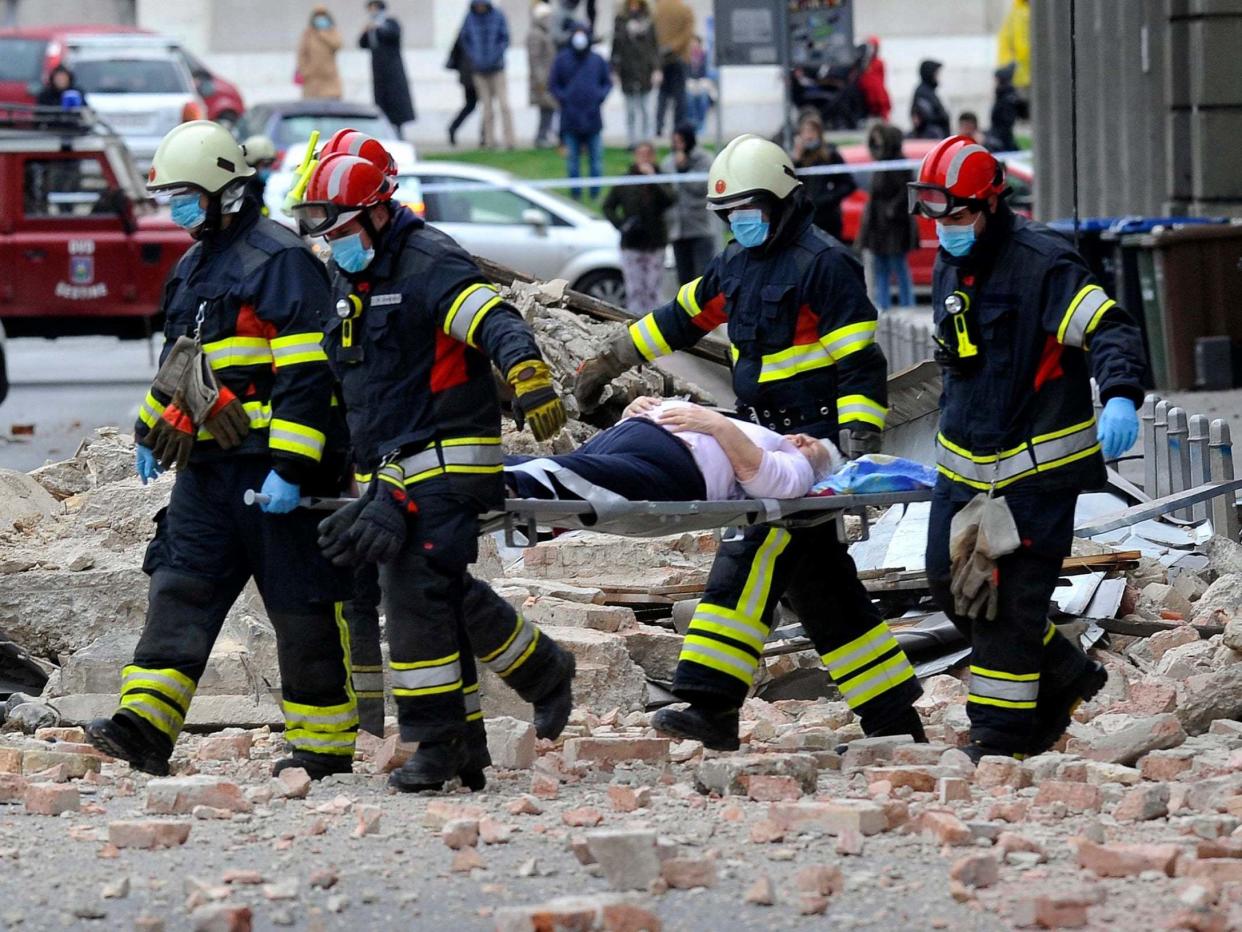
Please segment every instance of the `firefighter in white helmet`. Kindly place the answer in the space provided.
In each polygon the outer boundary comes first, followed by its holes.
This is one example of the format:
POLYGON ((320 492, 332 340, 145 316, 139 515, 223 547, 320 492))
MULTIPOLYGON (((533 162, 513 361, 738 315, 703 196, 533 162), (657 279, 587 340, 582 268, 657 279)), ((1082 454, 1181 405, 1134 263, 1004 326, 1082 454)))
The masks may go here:
POLYGON ((351 769, 358 718, 349 676, 349 640, 339 609, 349 581, 321 555, 317 543, 318 513, 298 508, 300 495, 338 495, 342 487, 347 439, 332 406, 334 382, 321 342, 320 322, 331 315, 332 301, 327 271, 297 235, 260 215, 258 205, 242 193, 253 172, 232 135, 214 122, 196 121, 179 125, 160 143, 148 176, 148 190, 170 194, 173 220, 197 240, 175 267, 164 290, 165 338, 160 370, 140 409, 135 429, 138 472, 144 484, 175 464, 177 479, 143 564, 151 578, 147 621, 131 664, 121 670, 120 705, 114 715, 88 724, 91 744, 149 774, 168 774, 168 761, 227 611, 253 577, 276 633, 286 738, 293 751, 274 768, 304 767, 313 779, 351 769), (244 494, 254 488, 262 491, 262 509, 245 505, 244 494))
POLYGON ((243 142, 242 147, 246 163, 256 171, 247 185, 247 194, 256 199, 260 206, 263 216, 269 216, 269 211, 265 204, 266 185, 272 175, 278 155, 274 142, 266 135, 256 134, 249 137, 243 142))
MULTIPOLYGON (((675 299, 634 323, 599 356, 582 365, 575 392, 582 410, 590 411, 607 383, 626 368, 690 346, 724 322, 732 345, 733 383, 739 416, 784 434, 802 433, 835 440, 843 433, 842 449, 852 456, 877 451, 886 413, 886 360, 874 340, 877 315, 865 292, 862 269, 849 250, 813 224, 814 208, 783 149, 749 133, 732 140, 715 159, 709 175, 707 206, 731 229, 733 240, 700 277, 682 286, 675 299)), ((832 676, 869 735, 908 734, 923 740, 923 729, 911 703, 922 693, 909 663, 868 596, 833 522, 798 530, 760 525, 723 544, 687 633, 672 687, 689 708, 661 710, 653 721, 658 730, 723 750, 738 748, 738 711, 757 672, 776 602, 784 595, 798 614, 832 676)))

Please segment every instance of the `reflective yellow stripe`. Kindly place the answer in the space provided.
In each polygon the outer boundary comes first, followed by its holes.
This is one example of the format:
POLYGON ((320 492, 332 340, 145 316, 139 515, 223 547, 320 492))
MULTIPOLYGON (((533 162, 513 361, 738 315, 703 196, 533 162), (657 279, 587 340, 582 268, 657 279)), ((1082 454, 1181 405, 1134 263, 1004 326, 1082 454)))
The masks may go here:
POLYGON ((1104 313, 1116 305, 1098 284, 1088 284, 1078 291, 1066 311, 1057 331, 1057 340, 1065 345, 1082 348, 1086 346, 1087 339, 1097 326, 1104 313))
POLYGON ((970 694, 967 699, 969 703, 979 704, 1019 710, 1036 709, 1036 701, 1022 701, 1010 700, 970 694))
POLYGON ((792 538, 789 532, 780 528, 771 528, 759 548, 738 601, 736 611, 740 617, 756 621, 762 618, 767 602, 771 586, 773 569, 776 560, 787 547, 792 538))
POLYGON ((881 622, 865 633, 828 653, 822 655, 821 659, 832 677, 839 682, 853 671, 874 660, 897 644, 886 623, 881 622))
POLYGON ((455 691, 460 689, 463 683, 460 678, 452 682, 433 686, 414 688, 405 688, 394 686, 392 690, 394 696, 414 697, 441 694, 455 691))
MULTIPOLYGON (((271 408, 269 403, 259 401, 243 402, 243 408, 247 412, 251 430, 265 429, 269 427, 272 421, 271 408)), ((205 428, 200 428, 197 434, 197 440, 211 440, 215 437, 205 428)))
POLYGON ((141 421, 149 428, 154 426, 155 422, 160 418, 166 408, 166 406, 158 401, 151 392, 148 392, 144 400, 139 409, 138 416, 141 421))
POLYGON ((145 694, 133 694, 122 697, 119 707, 137 715, 175 742, 184 723, 184 716, 165 704, 160 702, 158 697, 145 694))
POLYGON ((874 426, 882 430, 885 426, 888 409, 862 394, 854 394, 839 397, 837 402, 838 422, 843 425, 851 421, 860 421, 874 426))
POLYGON ((758 666, 758 660, 746 652, 715 640, 686 634, 680 656, 680 661, 690 660, 714 670, 734 676, 750 686, 758 666))
POLYGON ((697 289, 702 280, 701 276, 681 286, 677 295, 677 304, 692 318, 696 317, 702 312, 696 296, 697 289))
POLYGON ((286 729, 285 738, 295 749, 315 753, 353 757, 355 745, 355 734, 328 734, 321 732, 312 732, 299 728, 294 729, 286 729))
POLYGON ((131 664, 122 669, 122 693, 139 688, 152 690, 161 694, 176 702, 184 709, 188 707, 195 693, 197 685, 194 680, 177 670, 170 668, 145 668, 131 664))
POLYGON ((661 356, 670 354, 672 350, 660 330, 653 314, 649 314, 628 326, 629 333, 636 347, 642 356, 649 361, 661 356))
POLYGON ((248 366, 274 363, 270 342, 264 337, 231 337, 226 339, 205 344, 203 350, 213 370, 234 366, 248 366))
POLYGON ((1046 645, 1058 634, 1056 627, 1053 623, 1049 622, 1043 640, 1043 644, 1046 645))
POLYGON ((298 333, 271 339, 270 344, 274 365, 278 368, 308 362, 327 362, 327 356, 321 345, 322 333, 298 333))
POLYGON ((877 666, 865 670, 853 677, 838 684, 842 694, 851 708, 855 709, 885 692, 911 679, 914 675, 914 671, 905 655, 900 652, 877 666))
POLYGON ((1037 681, 1041 678, 1039 672, 1027 674, 1015 674, 1002 671, 998 671, 971 665, 969 669, 972 674, 977 674, 994 679, 1001 679, 1016 682, 1028 682, 1037 681))
POLYGON ((874 337, 877 327, 877 321, 862 321, 832 331, 820 338, 820 342, 831 358, 838 362, 847 356, 864 349, 874 343, 874 337))
POLYGON ((785 379, 806 371, 832 366, 834 362, 830 354, 819 342, 805 344, 798 344, 776 353, 763 355, 761 359, 761 368, 758 382, 763 383, 785 379))
POLYGON ((273 418, 270 425, 269 446, 271 450, 298 454, 317 462, 321 459, 326 441, 325 435, 316 429, 290 421, 277 418, 273 418))
POLYGON ((697 609, 688 629, 689 633, 703 631, 727 637, 751 647, 758 652, 762 652, 767 634, 766 628, 742 618, 716 615, 710 609, 706 612, 699 612, 700 605, 697 609))
POLYGON ((474 334, 486 315, 504 300, 493 285, 484 283, 475 283, 462 290, 452 304, 445 318, 443 329, 445 333, 474 346, 474 334))

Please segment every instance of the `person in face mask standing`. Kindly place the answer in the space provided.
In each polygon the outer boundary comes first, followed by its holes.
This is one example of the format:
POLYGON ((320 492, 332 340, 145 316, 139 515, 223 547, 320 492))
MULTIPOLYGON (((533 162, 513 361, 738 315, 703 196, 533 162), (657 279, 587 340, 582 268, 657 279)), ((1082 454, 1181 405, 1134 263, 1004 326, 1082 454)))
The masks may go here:
POLYGON ((552 438, 566 422, 566 415, 531 329, 460 246, 393 199, 396 183, 370 158, 339 151, 320 160, 297 212, 304 233, 328 239, 337 304, 322 341, 340 384, 357 468, 371 482, 361 498, 323 521, 319 543, 337 565, 378 564, 391 655, 390 670, 402 740, 420 743, 414 757, 390 776, 390 784, 404 792, 434 791, 458 777, 471 789, 482 789, 488 759, 474 655, 533 705, 537 737, 556 738, 567 723, 572 704, 573 656, 516 612, 487 585, 469 575, 467 566, 476 560, 480 513, 503 506, 500 406, 491 366, 497 366, 514 392, 514 409, 540 441, 552 438))
POLYGON ((246 163, 255 170, 246 185, 246 193, 259 203, 262 215, 266 217, 270 212, 265 203, 266 185, 271 176, 277 153, 275 146, 271 139, 264 135, 252 135, 245 140, 242 147, 246 163))
MULTIPOLYGON (((851 457, 879 450, 886 412, 886 361, 874 338, 878 317, 866 294, 862 268, 848 249, 813 224, 814 209, 787 154, 772 142, 748 133, 731 141, 714 160, 709 174, 707 206, 730 227, 734 239, 701 276, 682 286, 675 299, 632 324, 600 355, 583 363, 574 390, 582 410, 590 411, 608 382, 629 367, 692 345, 723 322, 733 349, 733 384, 740 416, 775 431, 842 441, 841 450, 851 457)), ((687 709, 658 711, 652 725, 666 734, 698 740, 717 750, 738 749, 738 711, 754 679, 777 601, 786 596, 867 734, 925 736, 913 703, 922 693, 910 664, 868 596, 832 523, 793 530, 757 524, 721 546, 685 639, 673 683, 673 692, 690 703, 687 709)))
MULTIPOLYGON (((841 202, 858 188, 851 173, 807 175, 803 182, 807 193, 815 205, 815 225, 839 240, 842 234, 841 202)), ((824 124, 817 110, 811 109, 800 117, 794 145, 793 161, 796 168, 846 164, 834 144, 824 138, 824 124)))
MULTIPOLYGON (((561 107, 560 133, 566 148, 567 173, 572 179, 580 176, 582 150, 587 150, 590 176, 599 177, 603 171, 602 115, 601 107, 612 87, 608 64, 602 57, 592 51, 590 33, 586 24, 575 24, 568 46, 559 52, 554 62, 549 82, 549 89, 561 107)), ((576 199, 581 199, 581 187, 572 187, 570 193, 576 199)), ((598 198, 600 192, 598 187, 591 187, 590 198, 598 198)))
POLYGON ((138 473, 144 484, 175 463, 178 473, 168 506, 156 516, 156 534, 147 551, 143 569, 151 576, 147 619, 132 662, 122 672, 119 709, 113 716, 93 721, 85 729, 91 744, 149 774, 168 774, 168 761, 227 611, 253 577, 276 633, 286 739, 294 750, 273 768, 302 767, 314 778, 351 770, 358 719, 348 668, 349 638, 340 616, 340 600, 348 596, 348 579, 322 556, 317 545, 318 514, 298 507, 300 495, 336 496, 343 487, 346 437, 333 409, 333 377, 320 342, 320 321, 331 314, 331 292, 326 270, 297 234, 260 215, 257 203, 242 192, 253 172, 228 130, 210 121, 179 124, 158 146, 148 177, 148 191, 171 194, 172 219, 196 240, 175 267, 164 289, 165 342, 159 372, 139 411, 135 432, 138 473), (244 504, 246 491, 261 489, 262 508, 244 504))
POLYGON ((342 39, 327 6, 318 5, 313 8, 308 26, 304 30, 298 47, 296 73, 301 83, 303 99, 340 99, 342 95, 342 84, 336 60, 336 56, 342 46, 342 39))
POLYGON ((1065 731, 1076 704, 1097 694, 1107 680, 1104 666, 1088 659, 1047 620, 1047 608, 1065 557, 1070 554, 1077 494, 1105 485, 1105 460, 1115 460, 1136 442, 1145 360, 1140 332, 1125 311, 1108 296, 1066 238, 1016 214, 1007 206, 1004 168, 991 153, 967 136, 945 139, 924 157, 917 180, 908 184, 909 209, 935 219, 940 245, 933 276, 933 309, 943 380, 937 451, 939 478, 931 508, 926 563, 934 597, 973 644, 968 702, 971 744, 964 750, 976 760, 987 754, 1022 756, 1049 750, 1065 731), (1096 422, 1091 382, 1093 375, 1104 407, 1096 422))

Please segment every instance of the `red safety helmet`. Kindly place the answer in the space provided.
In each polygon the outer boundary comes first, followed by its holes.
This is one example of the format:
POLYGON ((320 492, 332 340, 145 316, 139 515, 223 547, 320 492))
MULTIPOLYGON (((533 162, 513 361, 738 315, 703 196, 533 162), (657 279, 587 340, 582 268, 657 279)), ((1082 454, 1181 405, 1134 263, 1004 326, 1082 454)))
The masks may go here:
POLYGON ((396 187, 372 162, 359 156, 337 153, 329 156, 319 163, 311 177, 303 200, 293 208, 299 220, 303 234, 314 236, 324 236, 348 223, 367 208, 390 200, 396 187))
POLYGON ((992 153, 969 137, 958 135, 943 140, 926 154, 920 167, 918 181, 907 184, 909 213, 921 213, 930 218, 942 218, 963 208, 982 210, 990 196, 1003 194, 1005 189, 1005 168, 992 153))
POLYGON ((396 162, 390 152, 375 138, 355 129, 345 128, 335 132, 321 148, 318 157, 321 161, 334 154, 347 154, 361 157, 371 162, 389 178, 395 178, 397 174, 396 162))

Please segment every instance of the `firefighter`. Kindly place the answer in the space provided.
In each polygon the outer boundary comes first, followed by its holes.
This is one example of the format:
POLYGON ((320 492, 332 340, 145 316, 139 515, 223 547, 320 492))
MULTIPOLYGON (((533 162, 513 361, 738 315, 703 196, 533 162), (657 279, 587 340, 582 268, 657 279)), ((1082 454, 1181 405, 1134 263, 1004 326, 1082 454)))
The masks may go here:
POLYGON ((1079 492, 1105 484, 1105 460, 1117 458, 1136 441, 1144 359, 1140 333, 1126 313, 1104 291, 1069 242, 1046 227, 1015 215, 1007 204, 1004 168, 993 155, 968 137, 956 136, 939 143, 923 160, 917 181, 909 184, 909 209, 935 219, 940 246, 934 271, 933 310, 944 380, 937 448, 938 477, 929 522, 927 569, 935 598, 972 642, 971 677, 967 708, 971 724, 970 755, 1001 754, 1019 757, 1048 750, 1065 731, 1075 705, 1097 693, 1107 679, 1103 666, 1088 659, 1048 621, 1047 610, 1064 557, 1070 555, 1075 505, 1079 492), (1093 374, 1104 406, 1101 418, 1095 421, 1091 384, 1093 374))
MULTIPOLYGON (((632 324, 601 355, 582 364, 574 392, 588 410, 606 383, 627 368, 689 346, 726 321, 733 354, 733 383, 740 415, 781 434, 798 433, 842 441, 849 456, 878 450, 886 413, 886 360, 874 340, 877 315, 866 295, 861 267, 845 247, 813 224, 814 205, 806 195, 788 156, 776 145, 749 133, 731 141, 712 163, 708 185, 708 207, 729 226, 735 238, 701 276, 683 285, 674 300, 632 324)), ((738 711, 757 671, 776 603, 784 594, 798 614, 830 672, 869 735, 908 734, 926 740, 912 703, 921 693, 912 668, 868 596, 834 523, 793 530, 759 524, 722 545, 685 638, 672 691, 691 704, 685 710, 660 710, 653 724, 667 734, 695 739, 716 750, 738 748, 738 711)))
POLYGON ((515 393, 515 404, 539 440, 550 438, 565 424, 565 413, 529 327, 456 243, 392 200, 395 183, 368 158, 336 152, 319 162, 297 211, 304 232, 330 242, 337 305, 323 342, 341 385, 357 466, 372 478, 365 494, 321 525, 321 545, 336 562, 379 562, 390 652, 390 674, 402 739, 420 743, 415 755, 389 778, 399 791, 433 791, 457 777, 470 789, 483 788, 488 760, 472 652, 535 708, 536 735, 555 738, 566 724, 572 704, 573 657, 466 571, 476 558, 480 514, 503 504, 499 403, 490 368, 496 363, 515 393))
POLYGON ((277 158, 277 151, 272 140, 264 135, 252 135, 245 140, 242 147, 246 164, 255 170, 247 183, 247 192, 258 201, 263 216, 269 216, 270 212, 265 203, 266 186, 272 174, 277 158))
POLYGON ((197 121, 180 124, 159 144, 148 177, 148 190, 171 194, 172 219, 197 240, 170 274, 163 297, 166 341, 156 382, 140 407, 136 430, 138 472, 144 484, 175 463, 178 471, 168 506, 156 516, 156 531, 143 568, 151 576, 148 616, 132 662, 122 672, 120 708, 112 717, 91 721, 86 730, 92 744, 150 774, 168 774, 168 760, 225 615, 249 579, 254 578, 276 633, 287 741, 294 750, 273 768, 302 767, 314 778, 351 770, 357 724, 356 707, 348 673, 349 645, 338 602, 347 592, 343 576, 318 551, 315 513, 295 510, 301 494, 339 495, 344 469, 344 428, 332 431, 333 377, 321 344, 320 320, 331 314, 332 296, 326 270, 296 234, 263 217, 244 189, 253 172, 230 133, 213 122, 197 121), (183 376, 172 390, 164 379, 181 359, 189 360, 183 369, 211 385, 210 407, 196 420, 194 396, 183 376), (268 500, 261 510, 243 504, 244 493, 259 487, 268 500))

